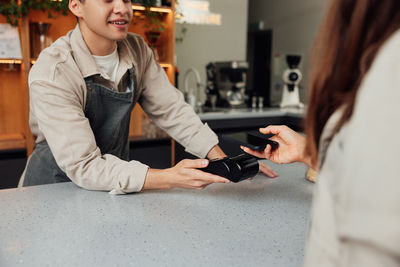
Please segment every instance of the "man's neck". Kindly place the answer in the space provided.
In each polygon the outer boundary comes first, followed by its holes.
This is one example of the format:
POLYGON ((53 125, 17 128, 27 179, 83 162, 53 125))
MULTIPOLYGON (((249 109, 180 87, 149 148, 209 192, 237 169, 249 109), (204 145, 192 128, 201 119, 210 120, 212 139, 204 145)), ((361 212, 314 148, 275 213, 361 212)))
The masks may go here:
POLYGON ((106 40, 106 39, 100 37, 87 29, 87 28, 83 23, 79 23, 79 27, 83 38, 90 51, 92 55, 101 56, 103 56, 111 54, 115 49, 117 45, 117 41, 106 40))

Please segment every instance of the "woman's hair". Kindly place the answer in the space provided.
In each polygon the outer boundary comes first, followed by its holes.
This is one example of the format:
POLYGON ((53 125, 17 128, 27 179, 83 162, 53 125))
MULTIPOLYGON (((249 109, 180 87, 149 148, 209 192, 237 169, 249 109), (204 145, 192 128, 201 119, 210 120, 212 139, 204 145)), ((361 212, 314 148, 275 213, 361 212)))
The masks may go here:
POLYGON ((328 12, 316 38, 311 57, 310 80, 310 91, 306 121, 307 151, 310 155, 314 164, 318 162, 318 149, 322 131, 329 117, 339 108, 344 105, 344 112, 333 133, 337 132, 352 116, 356 95, 361 82, 371 65, 380 47, 400 26, 400 0, 332 0, 328 12))

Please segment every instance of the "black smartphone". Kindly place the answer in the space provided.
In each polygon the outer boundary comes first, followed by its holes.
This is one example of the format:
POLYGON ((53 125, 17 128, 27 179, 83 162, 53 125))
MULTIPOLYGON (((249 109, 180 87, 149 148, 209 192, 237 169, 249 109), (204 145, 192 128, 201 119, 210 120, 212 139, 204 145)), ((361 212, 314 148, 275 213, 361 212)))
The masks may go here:
POLYGON ((275 135, 271 134, 264 135, 257 131, 250 131, 248 132, 242 132, 226 134, 222 134, 220 137, 224 140, 240 145, 247 147, 254 150, 263 150, 265 149, 267 144, 271 145, 272 150, 276 149, 279 145, 279 143, 275 141, 268 139, 275 135))

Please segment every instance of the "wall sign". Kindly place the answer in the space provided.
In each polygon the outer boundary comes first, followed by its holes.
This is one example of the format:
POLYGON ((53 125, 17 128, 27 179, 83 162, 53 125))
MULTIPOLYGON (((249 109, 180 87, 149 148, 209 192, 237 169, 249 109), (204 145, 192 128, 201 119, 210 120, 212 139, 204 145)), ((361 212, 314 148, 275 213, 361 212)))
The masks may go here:
POLYGON ((17 27, 13 27, 9 24, 0 24, 0 58, 21 59, 22 57, 19 34, 17 27))

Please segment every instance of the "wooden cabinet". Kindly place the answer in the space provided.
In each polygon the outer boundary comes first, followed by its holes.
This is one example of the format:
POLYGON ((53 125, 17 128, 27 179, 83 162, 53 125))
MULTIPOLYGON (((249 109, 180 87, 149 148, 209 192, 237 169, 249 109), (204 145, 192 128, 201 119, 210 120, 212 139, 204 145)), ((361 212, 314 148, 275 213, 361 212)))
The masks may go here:
MULTIPOLYGON (((75 17, 72 13, 68 12, 67 16, 52 13, 57 17, 49 18, 46 12, 32 10, 27 17, 20 19, 18 28, 20 35, 22 52, 23 56, 22 60, 4 59, 0 59, 0 150, 26 149, 28 155, 33 151, 34 139, 30 132, 28 123, 29 115, 29 91, 27 83, 28 76, 31 65, 35 63, 35 58, 32 58, 33 53, 30 43, 33 33, 29 26, 33 22, 45 22, 51 24, 47 36, 54 41, 58 38, 74 28, 77 22, 75 17)), ((157 13, 157 16, 165 26, 165 30, 161 33, 156 46, 159 56, 159 62, 166 72, 171 82, 174 83, 174 60, 175 42, 174 15, 173 8, 163 8, 151 8, 152 11, 157 13)), ((132 5, 134 12, 134 18, 132 23, 128 30, 142 35, 146 40, 145 34, 148 29, 145 16, 145 7, 137 5, 132 5)), ((142 121, 144 114, 139 105, 132 111, 132 117, 130 128, 130 136, 138 136, 142 135, 142 121)), ((5 17, 0 16, 0 23, 6 23, 5 17)))
MULTIPOLYGON (((26 148, 28 143, 27 140, 28 132, 27 134, 28 109, 27 104, 28 106, 27 88, 26 88, 29 69, 29 46, 23 46, 23 41, 28 41, 25 35, 29 33, 24 30, 24 25, 21 20, 19 29, 23 59, 21 60, 5 59, 0 59, 0 149, 4 150, 26 148)), ((6 23, 6 19, 0 15, 0 23, 6 23)))
MULTIPOLYGON (((175 43, 175 34, 174 13, 172 8, 157 8, 155 7, 150 10, 156 13, 159 20, 165 24, 165 30, 161 33, 156 46, 158 53, 160 65, 165 69, 171 83, 174 84, 174 65, 175 43)), ((134 17, 129 29, 129 31, 139 34, 146 39, 146 33, 150 29, 146 26, 147 22, 144 18, 143 20, 144 12, 144 7, 136 5, 132 5, 134 10, 134 17)), ((136 105, 132 113, 132 118, 130 128, 130 136, 139 136, 143 134, 142 123, 143 117, 145 116, 143 111, 139 105, 136 105)))

